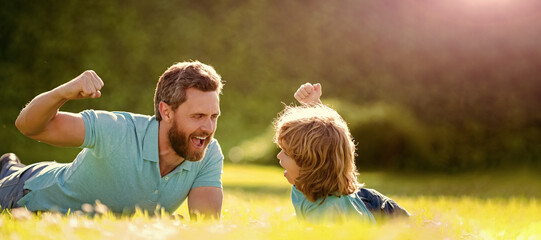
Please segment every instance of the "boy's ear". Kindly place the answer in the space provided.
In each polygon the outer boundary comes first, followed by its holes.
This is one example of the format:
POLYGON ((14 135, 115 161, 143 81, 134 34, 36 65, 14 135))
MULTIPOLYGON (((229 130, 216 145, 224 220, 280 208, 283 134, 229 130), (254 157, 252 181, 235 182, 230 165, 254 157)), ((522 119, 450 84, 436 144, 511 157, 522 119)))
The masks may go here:
POLYGON ((171 106, 166 103, 162 101, 159 104, 159 110, 162 117, 162 120, 165 121, 169 122, 173 119, 174 113, 171 106))

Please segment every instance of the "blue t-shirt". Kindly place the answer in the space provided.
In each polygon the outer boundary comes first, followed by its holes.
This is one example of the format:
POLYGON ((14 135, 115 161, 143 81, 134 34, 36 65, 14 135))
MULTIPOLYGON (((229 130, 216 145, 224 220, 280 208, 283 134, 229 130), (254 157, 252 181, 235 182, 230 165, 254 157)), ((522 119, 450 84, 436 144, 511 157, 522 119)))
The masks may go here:
POLYGON ((223 166, 223 155, 217 140, 213 139, 209 144, 204 157, 201 161, 193 162, 186 160, 166 176, 161 177, 159 167, 158 142, 158 133, 159 123, 154 117, 123 112, 113 112, 86 110, 81 113, 85 124, 85 137, 82 150, 72 163, 63 164, 53 162, 36 164, 48 164, 45 168, 26 182, 24 188, 32 190, 18 202, 19 206, 24 206, 32 211, 55 209, 62 212, 72 211, 78 209, 85 203, 94 204, 97 199, 114 212, 132 212, 137 208, 153 212, 159 206, 170 212, 175 211, 183 202, 191 189, 204 186, 222 187, 221 178, 223 166))
POLYGON ((296 214, 297 220, 312 223, 339 222, 350 221, 356 221, 370 223, 375 223, 375 220, 373 216, 359 197, 354 193, 349 195, 337 196, 328 196, 322 204, 323 198, 318 199, 314 202, 309 201, 303 193, 301 192, 293 185, 291 195, 296 214))

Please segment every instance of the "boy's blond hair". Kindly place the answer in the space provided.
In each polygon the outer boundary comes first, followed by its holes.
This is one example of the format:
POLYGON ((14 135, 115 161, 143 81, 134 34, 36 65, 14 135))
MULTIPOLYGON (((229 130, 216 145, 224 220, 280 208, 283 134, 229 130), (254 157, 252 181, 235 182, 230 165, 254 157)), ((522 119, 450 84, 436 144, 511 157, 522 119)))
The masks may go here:
POLYGON ((329 195, 341 196, 356 192, 361 185, 357 181, 357 172, 354 161, 355 151, 354 142, 346 123, 336 111, 324 105, 300 106, 292 107, 288 106, 282 111, 274 122, 275 131, 274 142, 290 157, 300 166, 299 175, 295 180, 295 186, 312 202, 320 198, 326 199, 329 195))

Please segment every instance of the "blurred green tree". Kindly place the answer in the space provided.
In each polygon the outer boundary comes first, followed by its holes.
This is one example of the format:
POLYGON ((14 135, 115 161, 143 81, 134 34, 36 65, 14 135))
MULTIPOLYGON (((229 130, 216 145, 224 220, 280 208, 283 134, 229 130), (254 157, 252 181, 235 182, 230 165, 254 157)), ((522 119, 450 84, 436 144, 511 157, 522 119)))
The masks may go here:
MULTIPOLYGON (((13 124, 21 108, 35 96, 73 78, 86 69, 94 69, 105 82, 102 99, 69 102, 61 109, 76 112, 89 108, 154 114, 152 100, 157 77, 170 65, 177 61, 198 60, 214 66, 226 82, 221 104, 223 113, 216 136, 220 141, 227 157, 230 149, 237 151, 244 142, 262 138, 271 121, 283 107, 282 103, 291 104, 293 91, 303 82, 321 82, 326 96, 363 107, 381 105, 402 111, 432 138, 431 143, 420 148, 415 134, 402 127, 409 120, 397 118, 384 120, 363 131, 374 128, 391 129, 379 137, 402 136, 404 149, 391 157, 392 162, 379 167, 400 166, 408 160, 413 168, 461 169, 523 165, 540 167, 541 144, 541 48, 540 3, 534 0, 488 5, 475 5, 452 1, 439 1, 422 4, 415 0, 366 1, 342 0, 331 2, 320 0, 311 1, 257 0, 236 2, 196 1, 149 1, 137 0, 87 1, 75 0, 67 2, 26 0, 0 2, 0 79, 1 83, 0 152, 16 152, 26 163, 45 160, 71 161, 79 149, 61 149, 32 141, 18 133, 13 124), (428 149, 430 156, 411 154, 416 149, 428 149)), ((276 157, 269 152, 263 158, 270 162, 276 157)))

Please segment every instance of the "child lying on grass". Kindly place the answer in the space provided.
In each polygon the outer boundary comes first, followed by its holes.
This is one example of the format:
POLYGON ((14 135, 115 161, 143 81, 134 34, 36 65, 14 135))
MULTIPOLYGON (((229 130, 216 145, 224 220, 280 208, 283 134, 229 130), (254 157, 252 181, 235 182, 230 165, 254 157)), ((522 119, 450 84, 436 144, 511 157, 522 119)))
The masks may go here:
POLYGON ((277 156, 282 167, 286 169, 284 175, 292 187, 292 200, 298 220, 316 223, 328 221, 337 222, 355 220, 362 222, 375 223, 375 217, 400 215, 409 216, 408 212, 390 199, 371 189, 361 189, 362 185, 357 182, 357 172, 354 160, 355 152, 355 145, 346 123, 336 111, 320 103, 321 85, 308 83, 301 86, 295 94, 295 98, 304 106, 294 107, 287 106, 274 122, 275 130, 274 142, 282 149, 277 156))

